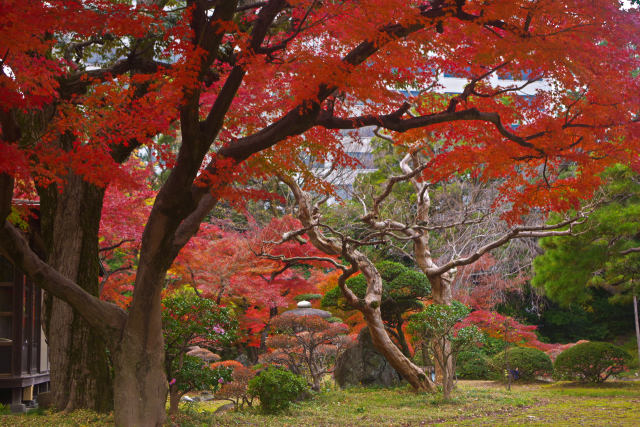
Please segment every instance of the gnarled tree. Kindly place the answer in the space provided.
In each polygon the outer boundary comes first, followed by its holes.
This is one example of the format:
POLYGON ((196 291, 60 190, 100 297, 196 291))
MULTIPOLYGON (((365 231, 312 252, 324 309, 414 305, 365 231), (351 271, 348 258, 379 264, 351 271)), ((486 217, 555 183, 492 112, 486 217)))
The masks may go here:
MULTIPOLYGON (((363 201, 365 211, 359 220, 372 230, 357 239, 345 234, 324 223, 318 205, 312 206, 310 196, 303 191, 295 179, 281 174, 281 180, 288 185, 296 199, 299 217, 304 228, 286 233, 282 241, 287 241, 306 232, 313 244, 326 254, 340 256, 350 262, 350 267, 343 266, 334 261, 334 265, 344 270, 339 282, 339 288, 349 304, 362 312, 371 333, 373 343, 399 373, 417 389, 432 389, 433 385, 420 369, 412 363, 393 343, 384 327, 381 309, 384 290, 382 276, 368 256, 357 248, 375 245, 384 245, 394 240, 407 240, 413 243, 413 257, 416 263, 424 272, 431 284, 433 301, 438 305, 451 305, 451 285, 456 267, 471 264, 490 251, 503 245, 514 239, 550 236, 571 235, 574 226, 584 221, 583 211, 554 224, 518 225, 507 227, 468 253, 453 257, 441 265, 437 265, 432 254, 429 235, 430 231, 463 226, 478 223, 476 219, 462 220, 450 225, 433 225, 430 221, 430 200, 427 184, 419 176, 428 163, 419 163, 417 152, 406 154, 400 163, 404 174, 390 177, 382 186, 381 192, 373 198, 370 210, 363 201), (417 193, 415 215, 411 222, 401 222, 392 218, 384 218, 381 207, 395 185, 411 179, 417 193), (361 271, 366 284, 366 291, 356 292, 349 288, 347 278, 356 271, 361 271), (413 160, 413 169, 408 163, 413 160)), ((454 372, 452 358, 439 355, 437 359, 449 364, 448 369, 438 369, 440 381, 448 385, 452 384, 454 372)), ((449 354, 448 343, 437 347, 449 354)))

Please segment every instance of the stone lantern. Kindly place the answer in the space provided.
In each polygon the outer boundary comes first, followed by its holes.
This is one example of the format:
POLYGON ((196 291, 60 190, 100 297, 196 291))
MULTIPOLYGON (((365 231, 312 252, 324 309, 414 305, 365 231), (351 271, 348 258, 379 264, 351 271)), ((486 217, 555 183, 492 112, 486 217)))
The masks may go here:
POLYGON ((331 313, 327 311, 313 308, 311 307, 311 303, 305 300, 298 302, 296 309, 289 310, 282 313, 282 315, 301 316, 318 316, 325 319, 332 317, 331 313))

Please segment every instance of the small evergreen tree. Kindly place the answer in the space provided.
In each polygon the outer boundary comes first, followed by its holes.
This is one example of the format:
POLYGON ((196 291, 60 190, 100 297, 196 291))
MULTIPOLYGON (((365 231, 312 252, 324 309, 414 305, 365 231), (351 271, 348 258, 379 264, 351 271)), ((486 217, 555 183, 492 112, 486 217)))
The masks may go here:
POLYGON ((422 311, 411 316, 408 325, 408 329, 416 342, 423 343, 428 346, 443 374, 442 384, 444 398, 448 400, 453 386, 453 377, 455 370, 455 363, 457 356, 461 351, 466 350, 483 341, 483 335, 476 326, 459 327, 459 323, 470 313, 469 308, 454 300, 451 305, 431 304, 422 311))

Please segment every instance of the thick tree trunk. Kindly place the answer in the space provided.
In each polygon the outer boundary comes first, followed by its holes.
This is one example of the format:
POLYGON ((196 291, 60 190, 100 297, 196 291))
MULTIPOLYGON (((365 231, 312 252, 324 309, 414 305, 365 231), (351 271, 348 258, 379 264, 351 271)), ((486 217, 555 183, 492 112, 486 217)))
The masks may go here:
POLYGON ((435 387, 423 370, 410 361, 393 342, 387 333, 381 317, 379 308, 373 309, 371 308, 363 310, 366 323, 371 335, 373 344, 376 348, 387 360, 391 365, 414 389, 424 391, 435 391, 435 387))
POLYGON ((166 272, 172 260, 166 253, 162 256, 153 250, 162 247, 161 236, 148 234, 145 230, 142 243, 152 247, 151 254, 143 254, 140 259, 136 280, 136 289, 122 337, 113 357, 115 377, 114 384, 115 422, 117 426, 161 426, 165 420, 165 410, 168 388, 165 370, 161 312, 161 291, 166 272))
POLYGON ((159 348, 154 351, 142 346, 138 337, 129 335, 123 342, 119 351, 113 357, 115 375, 114 386, 115 420, 116 426, 162 426, 165 419, 165 409, 167 394, 167 383, 162 363, 163 355, 163 349, 159 348))
POLYGON ((113 356, 115 377, 114 382, 115 426, 162 426, 165 420, 165 409, 168 387, 164 367, 164 353, 161 330, 159 334, 152 328, 130 327, 128 322, 121 345, 113 356))
POLYGON ((432 288, 432 294, 433 302, 437 304, 446 305, 450 305, 452 301, 451 278, 447 277, 442 277, 445 275, 441 275, 433 277, 428 277, 432 288))
MULTIPOLYGON (((66 303, 47 294, 45 298, 45 315, 43 319, 45 332, 49 346, 51 389, 54 407, 67 411, 83 408, 106 412, 113 408, 113 386, 106 346, 102 337, 86 323, 84 319, 66 303)), ((60 273, 73 281, 94 296, 99 296, 98 232, 104 191, 75 177, 71 177, 65 185, 62 193, 57 195, 57 189, 53 186, 41 191, 41 225, 48 252, 48 263, 60 273)))

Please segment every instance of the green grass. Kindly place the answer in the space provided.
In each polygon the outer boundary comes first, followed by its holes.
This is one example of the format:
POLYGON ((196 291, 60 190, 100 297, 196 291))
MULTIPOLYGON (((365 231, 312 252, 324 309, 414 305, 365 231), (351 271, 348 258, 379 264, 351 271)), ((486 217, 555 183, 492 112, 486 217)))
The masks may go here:
POLYGON ((92 411, 86 410, 78 410, 69 414, 61 412, 54 413, 50 411, 39 410, 20 415, 0 415, 0 426, 67 426, 71 427, 90 426, 113 426, 113 415, 98 414, 92 411))
MULTIPOLYGON (((461 425, 473 426, 484 425, 606 425, 629 426, 640 425, 640 382, 610 382, 594 385, 567 383, 514 385, 510 393, 501 384, 485 381, 461 381, 449 401, 443 401, 442 396, 411 392, 409 388, 383 389, 352 388, 345 390, 330 390, 317 394, 312 400, 294 404, 291 409, 281 415, 263 415, 258 408, 249 408, 242 411, 214 415, 213 411, 224 402, 208 402, 183 406, 173 423, 182 427, 215 425, 220 426, 366 426, 461 425)), ((111 425, 114 417, 95 414, 89 411, 77 411, 71 414, 48 413, 25 416, 0 416, 0 426, 24 425, 29 426, 92 426, 111 425)))

